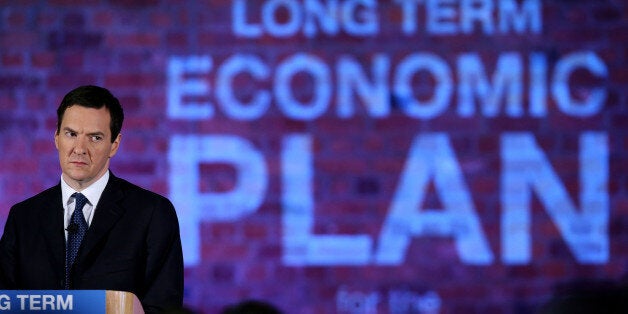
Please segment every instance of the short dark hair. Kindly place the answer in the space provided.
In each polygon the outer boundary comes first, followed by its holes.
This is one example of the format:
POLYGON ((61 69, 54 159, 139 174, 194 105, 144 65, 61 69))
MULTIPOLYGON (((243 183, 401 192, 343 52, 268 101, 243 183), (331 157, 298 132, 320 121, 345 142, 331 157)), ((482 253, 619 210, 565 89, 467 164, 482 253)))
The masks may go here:
POLYGON ((91 85, 85 85, 74 89, 65 95, 57 110, 57 128, 56 133, 59 134, 62 119, 67 108, 76 105, 90 108, 99 109, 105 107, 109 110, 110 116, 110 120, 111 142, 113 143, 120 133, 124 117, 123 109, 117 98, 112 95, 110 91, 102 87, 91 85))
POLYGON ((270 303, 265 301, 252 299, 247 299, 235 304, 230 305, 223 309, 221 313, 224 314, 282 314, 281 310, 270 303))

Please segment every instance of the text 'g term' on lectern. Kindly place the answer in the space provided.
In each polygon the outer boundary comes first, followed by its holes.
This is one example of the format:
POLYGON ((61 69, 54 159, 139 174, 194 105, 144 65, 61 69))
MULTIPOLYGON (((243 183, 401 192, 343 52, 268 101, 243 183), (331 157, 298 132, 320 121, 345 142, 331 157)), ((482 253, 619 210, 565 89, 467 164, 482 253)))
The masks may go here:
POLYGON ((130 292, 106 290, 0 290, 0 312, 9 312, 14 313, 18 312, 75 313, 106 314, 143 314, 144 312, 139 300, 134 294, 130 292))

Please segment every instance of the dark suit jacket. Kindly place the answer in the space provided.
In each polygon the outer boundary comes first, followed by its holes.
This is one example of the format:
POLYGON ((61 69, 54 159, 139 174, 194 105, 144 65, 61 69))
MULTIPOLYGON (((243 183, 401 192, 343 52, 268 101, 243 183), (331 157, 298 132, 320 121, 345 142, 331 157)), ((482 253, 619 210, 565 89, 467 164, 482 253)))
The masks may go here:
MULTIPOLYGON (((166 198, 132 184, 111 174, 109 180, 96 208, 92 222, 81 244, 72 273, 72 289, 99 289, 128 291, 136 294, 147 312, 157 311, 182 306, 183 284, 183 261, 178 222, 173 205, 166 198)), ((65 250, 64 222, 60 183, 12 207, 10 211, 0 243, 0 289, 51 290, 64 288, 65 250)))

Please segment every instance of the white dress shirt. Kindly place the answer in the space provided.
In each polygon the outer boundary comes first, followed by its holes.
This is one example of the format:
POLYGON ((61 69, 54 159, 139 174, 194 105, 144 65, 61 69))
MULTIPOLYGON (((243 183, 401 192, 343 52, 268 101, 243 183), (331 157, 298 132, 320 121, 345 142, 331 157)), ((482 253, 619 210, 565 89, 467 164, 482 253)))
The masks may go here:
POLYGON ((93 218, 96 207, 105 188, 109 178, 109 170, 103 176, 82 191, 76 191, 67 184, 63 178, 63 174, 61 177, 61 183, 62 199, 64 211, 64 222, 65 236, 67 241, 67 229, 70 223, 72 213, 74 212, 75 204, 75 200, 72 196, 75 192, 79 192, 85 196, 88 201, 83 208, 83 213, 87 222, 87 225, 90 226, 93 218))

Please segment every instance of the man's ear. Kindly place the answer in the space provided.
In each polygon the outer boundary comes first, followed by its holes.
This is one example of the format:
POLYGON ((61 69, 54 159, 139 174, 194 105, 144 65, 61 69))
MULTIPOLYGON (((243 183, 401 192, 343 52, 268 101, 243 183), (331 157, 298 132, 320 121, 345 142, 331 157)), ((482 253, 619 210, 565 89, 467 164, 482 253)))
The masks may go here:
POLYGON ((118 134, 118 135, 112 144, 112 146, 109 154, 109 158, 112 158, 117 153, 121 140, 122 134, 118 134))

